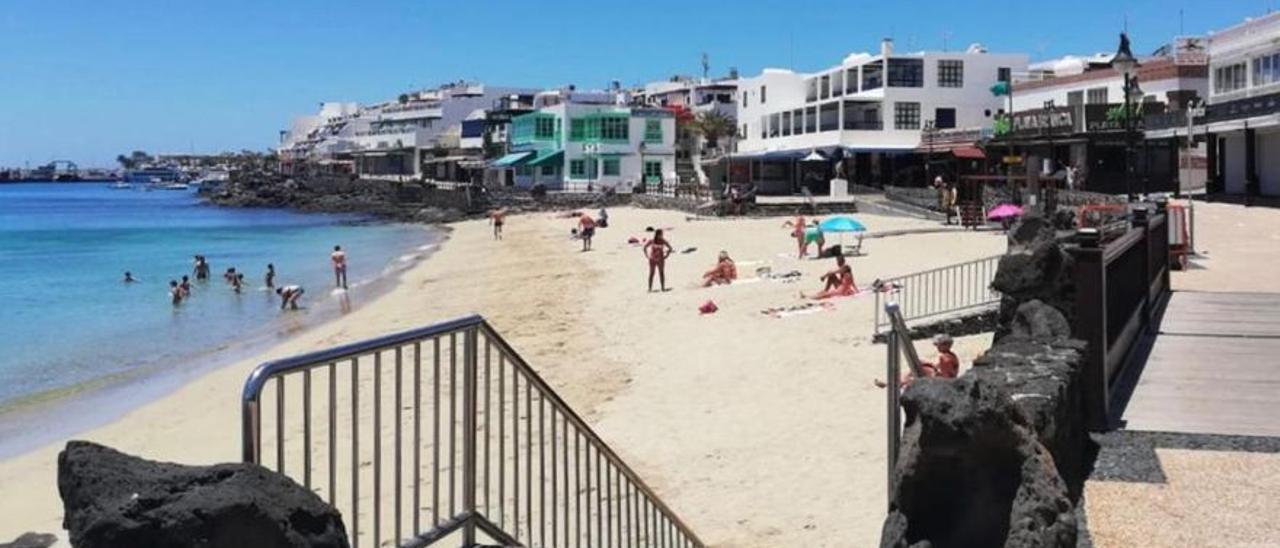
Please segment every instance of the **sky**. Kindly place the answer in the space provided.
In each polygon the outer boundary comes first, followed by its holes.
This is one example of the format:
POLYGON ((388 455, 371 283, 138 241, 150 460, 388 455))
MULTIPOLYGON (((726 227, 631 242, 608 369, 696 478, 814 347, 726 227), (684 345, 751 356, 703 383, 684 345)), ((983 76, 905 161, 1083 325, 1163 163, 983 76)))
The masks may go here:
POLYGON ((306 1, 0 0, 0 166, 34 166, 54 160, 73 160, 83 167, 113 167, 116 155, 138 149, 174 153, 271 148, 294 116, 315 112, 320 101, 382 101, 404 92, 462 79, 512 86, 601 88, 614 79, 630 86, 679 74, 699 74, 701 53, 708 53, 713 76, 735 67, 746 76, 772 66, 808 71, 829 67, 855 51, 876 51, 881 37, 894 37, 898 51, 960 49, 978 41, 994 52, 1025 52, 1038 59, 1115 50, 1118 32, 1127 27, 1137 54, 1149 53, 1178 34, 1204 34, 1274 10, 1280 0, 1074 0, 1070 2, 861 0, 817 2, 805 0, 647 1, 640 3, 568 0, 511 2, 491 0, 306 1))

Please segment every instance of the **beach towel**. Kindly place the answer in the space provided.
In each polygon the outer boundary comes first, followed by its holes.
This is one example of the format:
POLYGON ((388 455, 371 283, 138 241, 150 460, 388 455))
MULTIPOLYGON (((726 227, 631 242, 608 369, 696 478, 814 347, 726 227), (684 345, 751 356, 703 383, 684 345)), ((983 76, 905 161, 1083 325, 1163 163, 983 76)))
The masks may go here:
POLYGON ((763 309, 761 313, 770 317, 779 319, 793 316, 810 314, 827 311, 833 311, 836 307, 833 303, 827 302, 809 303, 787 307, 763 309))

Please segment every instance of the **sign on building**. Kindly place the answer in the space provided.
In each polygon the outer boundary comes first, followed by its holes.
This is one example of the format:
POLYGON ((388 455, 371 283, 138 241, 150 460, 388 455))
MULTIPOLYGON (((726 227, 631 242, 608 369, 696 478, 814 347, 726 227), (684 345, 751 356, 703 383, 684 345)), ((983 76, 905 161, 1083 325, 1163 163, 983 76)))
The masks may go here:
POLYGON ((1185 36, 1175 38, 1174 43, 1174 61, 1176 65, 1183 65, 1204 66, 1208 64, 1208 44, 1206 38, 1197 36, 1185 36))

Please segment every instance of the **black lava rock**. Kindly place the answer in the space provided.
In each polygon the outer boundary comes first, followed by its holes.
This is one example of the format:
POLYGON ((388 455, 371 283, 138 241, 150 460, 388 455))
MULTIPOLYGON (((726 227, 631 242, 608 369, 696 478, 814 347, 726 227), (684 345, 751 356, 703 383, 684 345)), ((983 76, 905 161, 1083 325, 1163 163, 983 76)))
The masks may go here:
POLYGON ((21 535, 11 542, 7 543, 0 543, 0 548, 47 548, 53 546, 58 539, 53 535, 29 532, 21 535))
POLYGON ((346 547, 350 544, 340 514, 311 492, 286 477, 256 465, 238 463, 209 466, 189 466, 144 460, 100 445, 72 440, 59 456, 58 485, 65 512, 63 526, 69 531, 72 544, 79 548, 134 546, 167 547, 346 547))

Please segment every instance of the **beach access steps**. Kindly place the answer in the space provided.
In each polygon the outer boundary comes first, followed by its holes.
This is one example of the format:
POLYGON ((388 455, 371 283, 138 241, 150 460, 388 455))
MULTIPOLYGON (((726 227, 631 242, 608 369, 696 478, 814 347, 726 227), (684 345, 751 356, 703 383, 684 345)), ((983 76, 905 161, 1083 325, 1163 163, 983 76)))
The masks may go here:
POLYGON ((342 513, 353 545, 379 547, 386 541, 409 547, 426 547, 442 541, 463 546, 627 546, 704 547, 692 531, 481 316, 471 316, 451 321, 258 365, 246 381, 242 401, 243 460, 272 468, 313 490, 342 513))

